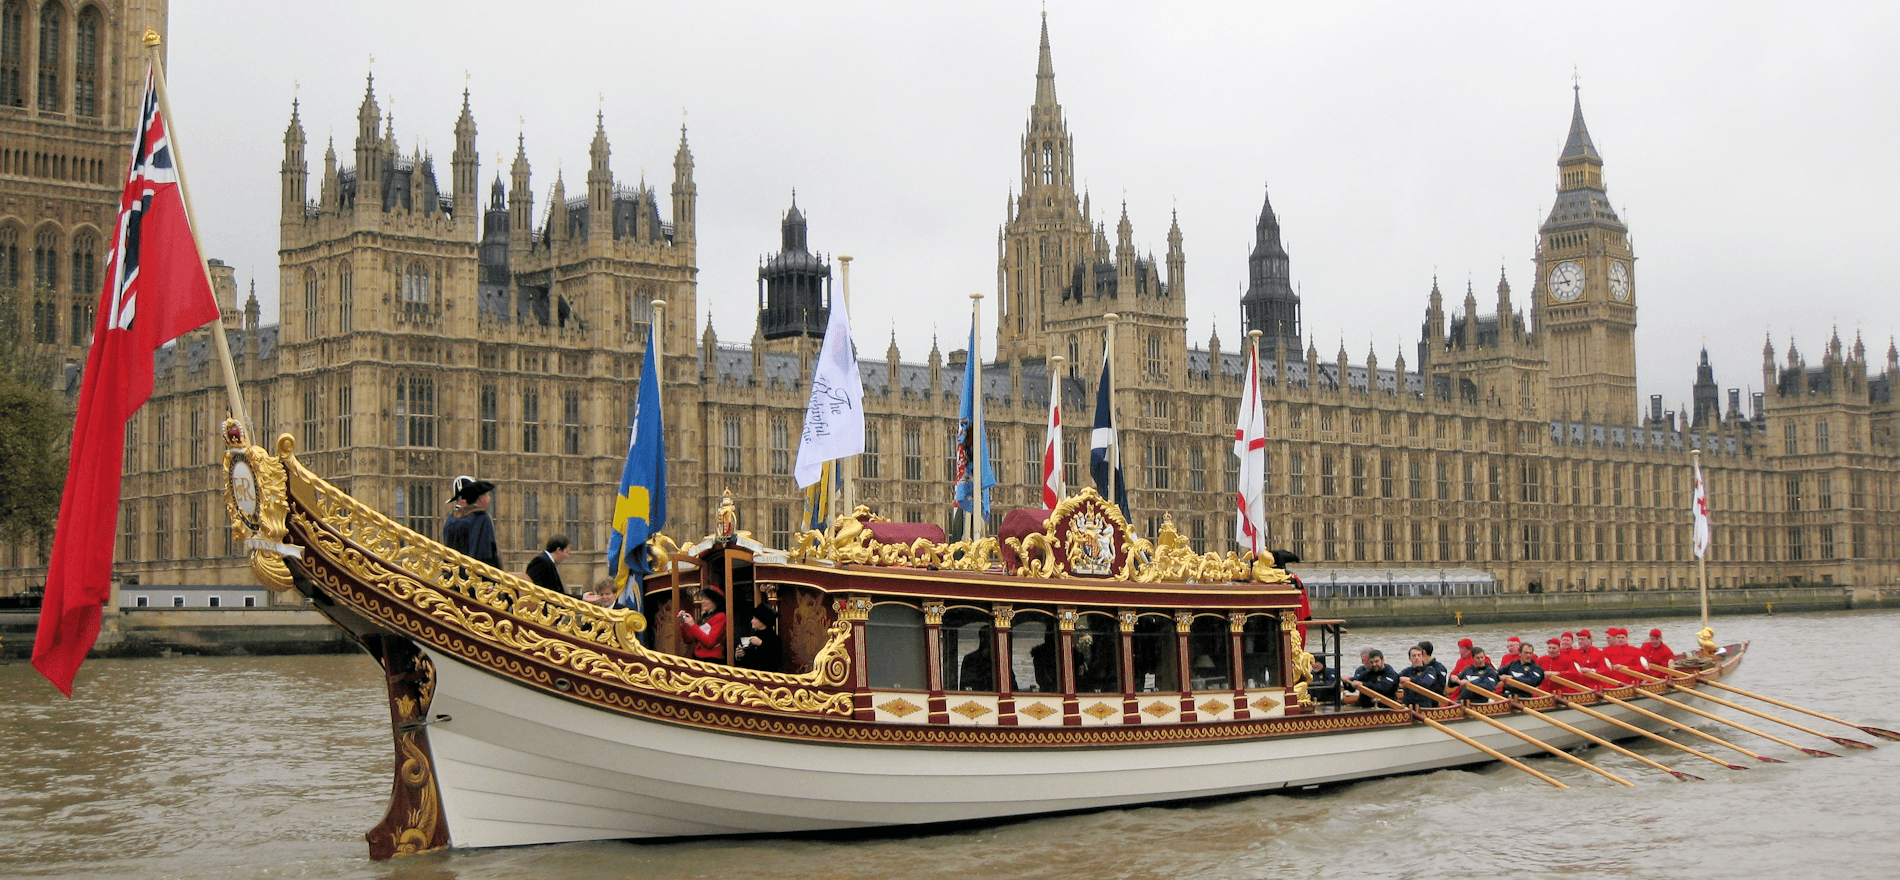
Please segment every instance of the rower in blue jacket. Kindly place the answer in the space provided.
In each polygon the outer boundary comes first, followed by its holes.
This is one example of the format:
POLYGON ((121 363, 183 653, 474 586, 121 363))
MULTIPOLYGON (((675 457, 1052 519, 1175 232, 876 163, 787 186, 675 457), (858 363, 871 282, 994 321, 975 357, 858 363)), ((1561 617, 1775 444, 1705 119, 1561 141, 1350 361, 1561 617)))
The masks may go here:
POLYGON ((1371 697, 1363 693, 1361 689, 1370 690, 1395 700, 1400 686, 1398 672, 1386 663, 1381 651, 1373 649, 1364 653, 1365 665, 1358 668, 1345 686, 1360 694, 1354 704, 1357 708, 1373 708, 1384 705, 1378 703, 1371 697))
MULTIPOLYGON (((1409 682, 1441 696, 1445 693, 1448 676, 1446 668, 1432 657, 1432 644, 1428 641, 1422 641, 1409 650, 1408 655, 1412 665, 1400 674, 1401 683, 1409 682)), ((1406 705, 1427 708, 1440 705, 1437 701, 1408 688, 1404 688, 1400 698, 1406 705)))
MULTIPOLYGON (((1501 670, 1501 676, 1531 687, 1542 687, 1546 673, 1539 663, 1534 646, 1528 643, 1521 646, 1518 657, 1507 663, 1501 670)), ((1517 691, 1506 696, 1528 696, 1525 692, 1517 691)))
MULTIPOLYGON (((1471 662, 1461 673, 1452 679, 1453 684, 1472 684, 1493 692, 1497 690, 1500 674, 1497 667, 1493 665, 1484 649, 1474 645, 1470 650, 1471 654, 1471 662)), ((1470 689, 1461 688, 1459 698, 1469 703, 1481 703, 1488 702, 1488 698, 1470 689)))

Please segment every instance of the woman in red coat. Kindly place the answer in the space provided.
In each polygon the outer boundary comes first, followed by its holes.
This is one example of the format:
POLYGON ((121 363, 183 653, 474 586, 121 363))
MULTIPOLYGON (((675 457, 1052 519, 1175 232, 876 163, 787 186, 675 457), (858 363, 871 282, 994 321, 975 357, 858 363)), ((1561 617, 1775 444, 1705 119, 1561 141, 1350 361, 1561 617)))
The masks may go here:
POLYGON ((723 663, 726 659, 725 629, 727 624, 727 616, 723 609, 724 595, 717 587, 707 586, 700 589, 697 599, 698 617, 684 610, 679 612, 677 625, 683 645, 691 648, 691 656, 697 659, 723 663))

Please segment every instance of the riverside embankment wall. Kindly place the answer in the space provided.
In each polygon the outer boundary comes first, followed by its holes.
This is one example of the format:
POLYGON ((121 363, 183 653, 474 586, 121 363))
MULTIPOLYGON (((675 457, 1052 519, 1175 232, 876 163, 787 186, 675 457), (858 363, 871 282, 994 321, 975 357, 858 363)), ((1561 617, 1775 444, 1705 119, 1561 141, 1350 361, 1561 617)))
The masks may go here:
MULTIPOLYGON (((103 618, 100 638, 91 655, 97 657, 161 656, 165 652, 206 655, 341 653, 360 649, 351 638, 315 611, 295 608, 151 608, 108 611, 103 618)), ((39 615, 36 611, 0 611, 0 657, 30 657, 39 615)))

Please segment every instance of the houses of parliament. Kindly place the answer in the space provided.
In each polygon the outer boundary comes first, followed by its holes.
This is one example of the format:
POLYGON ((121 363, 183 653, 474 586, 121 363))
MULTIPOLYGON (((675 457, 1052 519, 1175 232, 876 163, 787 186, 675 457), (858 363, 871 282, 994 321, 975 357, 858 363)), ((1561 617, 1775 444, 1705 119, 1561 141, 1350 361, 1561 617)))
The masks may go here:
MULTIPOLYGON (((1188 340, 1186 245, 1171 221, 1160 262, 1144 255, 1127 212, 1096 206, 1081 192, 1044 20, 1020 159, 997 243, 995 358, 981 373, 997 511, 1037 506, 1048 395, 1064 395, 1068 485, 1081 486, 1099 361, 1112 331, 1130 520, 1152 535, 1165 513, 1200 550, 1231 550, 1237 467, 1231 451, 1249 330, 1261 331, 1261 382, 1269 415, 1269 541, 1325 568, 1487 570, 1503 591, 1647 590, 1692 587, 1690 450, 1701 449, 1714 522, 1710 586, 1797 581, 1890 585, 1900 571, 1899 351, 1874 364, 1860 341, 1825 340, 1814 359, 1764 346, 1762 394, 1722 393, 1703 354, 1688 413, 1637 400, 1633 332, 1645 292, 1626 226, 1609 203, 1604 167, 1577 99, 1557 157, 1555 199, 1539 230, 1535 277, 1486 292, 1429 290, 1414 358, 1320 354, 1306 339, 1279 217, 1268 202, 1257 217, 1246 292, 1206 342, 1188 340)), ((722 341, 699 316, 695 162, 683 127, 666 190, 616 177, 604 123, 596 127, 585 177, 570 188, 558 173, 540 206, 525 137, 485 185, 467 92, 445 170, 427 152, 407 151, 368 81, 350 144, 312 145, 295 102, 282 141, 278 324, 266 325, 227 267, 213 269, 256 438, 290 432, 313 470, 422 533, 439 536, 452 476, 469 473, 498 483, 494 508, 505 565, 519 571, 552 534, 571 537, 570 586, 598 580, 647 334, 659 334, 672 535, 705 534, 722 492, 731 491, 745 528, 781 547, 800 526, 802 498, 791 476, 812 366, 834 293, 834 265, 814 246, 823 232, 791 204, 776 251, 761 261, 752 338, 722 341)), ((80 101, 85 38, 130 56, 135 14, 90 37, 63 0, 4 0, 0 95, 0 277, 38 341, 78 365, 98 280, 90 274, 109 226, 135 82, 120 74, 96 105, 80 101)), ((250 575, 224 521, 217 428, 226 411, 208 327, 159 352, 157 392, 129 427, 115 572, 146 584, 246 583, 250 575)), ((893 340, 882 353, 860 344, 868 435, 855 469, 858 500, 891 519, 947 522, 965 351, 902 356, 893 340)), ((0 559, 0 593, 44 580, 44 548, 13 546, 0 559)))

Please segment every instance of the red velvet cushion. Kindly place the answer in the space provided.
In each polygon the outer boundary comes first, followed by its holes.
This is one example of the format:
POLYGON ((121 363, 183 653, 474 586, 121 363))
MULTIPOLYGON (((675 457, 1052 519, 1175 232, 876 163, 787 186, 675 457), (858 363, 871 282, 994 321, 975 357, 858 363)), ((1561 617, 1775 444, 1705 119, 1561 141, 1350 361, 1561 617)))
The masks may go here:
POLYGON ((870 522, 868 527, 873 539, 881 543, 909 545, 920 537, 936 544, 946 543, 946 537, 941 527, 930 523, 870 522))
POLYGON ((1042 532, 1046 522, 1054 511, 1047 509, 1016 509, 1006 514, 997 537, 1001 546, 1000 555, 1004 571, 1014 573, 1022 564, 1017 554, 1008 544, 1008 539, 1013 538, 1020 541, 1028 535, 1042 532))

